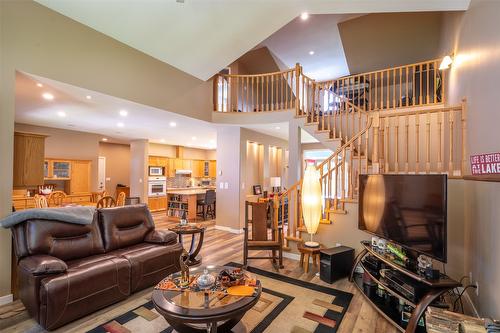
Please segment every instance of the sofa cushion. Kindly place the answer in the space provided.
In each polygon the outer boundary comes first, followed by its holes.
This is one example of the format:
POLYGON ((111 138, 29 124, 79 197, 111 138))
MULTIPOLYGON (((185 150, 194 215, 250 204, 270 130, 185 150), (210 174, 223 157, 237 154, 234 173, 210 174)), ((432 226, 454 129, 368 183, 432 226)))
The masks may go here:
POLYGON ((25 236, 21 241, 26 241, 25 250, 22 250, 23 246, 18 247, 21 251, 27 251, 29 255, 47 254, 65 261, 94 255, 103 253, 104 249, 101 235, 96 221, 89 225, 80 225, 55 221, 41 220, 29 220, 23 223, 25 236))
POLYGON ((40 292, 40 310, 39 321, 42 326, 50 330, 58 327, 92 312, 126 298, 130 293, 130 263, 125 259, 104 254, 68 262, 68 269, 66 273, 47 277, 41 281, 40 292))
POLYGON ((104 242, 104 247, 106 252, 118 249, 123 248, 143 242, 145 237, 150 231, 154 229, 154 223, 149 210, 146 205, 133 205, 121 207, 105 208, 98 210, 98 218, 104 242))
POLYGON ((131 266, 131 292, 143 289, 155 285, 168 275, 180 270, 179 259, 182 252, 182 246, 179 242, 171 245, 161 245, 149 243, 142 243, 126 248, 117 250, 109 253, 116 256, 120 256, 128 260, 131 266))

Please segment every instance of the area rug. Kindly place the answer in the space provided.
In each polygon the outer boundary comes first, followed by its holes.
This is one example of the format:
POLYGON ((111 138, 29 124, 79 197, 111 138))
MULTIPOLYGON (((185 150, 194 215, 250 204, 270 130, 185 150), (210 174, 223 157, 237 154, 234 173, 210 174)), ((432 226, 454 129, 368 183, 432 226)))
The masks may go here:
MULTIPOLYGON (((233 328, 233 333, 258 333, 262 332, 275 333, 284 333, 288 332, 301 333, 317 333, 336 332, 349 306, 353 295, 350 293, 291 278, 286 276, 252 267, 248 267, 248 271, 256 275, 261 282, 263 287, 262 293, 258 303, 246 313, 240 323, 233 328)), ((88 331, 90 333, 127 333, 131 332, 164 333, 175 333, 162 316, 157 313, 151 301, 142 305, 111 320, 88 331)), ((239 267, 241 265, 231 262, 225 266, 239 267)))

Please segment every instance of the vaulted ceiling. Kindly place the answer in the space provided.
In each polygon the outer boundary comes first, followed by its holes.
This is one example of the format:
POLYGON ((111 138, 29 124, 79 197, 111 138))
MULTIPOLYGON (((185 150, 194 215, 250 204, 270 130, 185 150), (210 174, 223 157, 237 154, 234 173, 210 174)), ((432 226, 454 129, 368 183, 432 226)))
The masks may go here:
POLYGON ((329 1, 317 0, 276 0, 270 1, 260 0, 246 1, 224 0, 186 0, 182 3, 174 0, 129 0, 125 1, 103 0, 97 1, 75 0, 35 0, 39 3, 164 62, 169 64, 202 80, 206 80, 250 50, 305 11, 311 14, 361 14, 370 13, 456 10, 466 10, 471 0, 407 0, 403 1, 385 0, 333 0, 329 1))

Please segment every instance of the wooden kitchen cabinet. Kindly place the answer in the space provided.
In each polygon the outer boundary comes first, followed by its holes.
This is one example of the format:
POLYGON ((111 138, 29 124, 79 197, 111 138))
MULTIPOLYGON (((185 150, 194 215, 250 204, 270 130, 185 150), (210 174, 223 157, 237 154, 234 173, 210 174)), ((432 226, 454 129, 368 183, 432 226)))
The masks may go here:
POLYGON ((203 165, 204 161, 198 160, 193 160, 192 163, 192 177, 203 177, 203 165))
POLYGON ((209 177, 214 178, 215 178, 217 174, 216 165, 216 161, 214 160, 210 161, 209 162, 209 177))
POLYGON ((91 186, 90 182, 91 176, 91 161, 81 160, 72 160, 71 163, 71 180, 69 184, 69 193, 67 194, 72 194, 89 193, 91 186))
POLYGON ((162 211, 166 210, 167 204, 167 197, 165 196, 159 196, 157 197, 149 197, 148 200, 148 206, 150 210, 150 211, 154 212, 158 211, 162 211))
POLYGON ((44 176, 44 170, 45 136, 36 134, 15 132, 14 135, 14 159, 13 182, 13 187, 23 187, 39 185, 43 184, 44 176))
POLYGON ((192 170, 192 160, 183 159, 182 162, 182 169, 187 170, 192 170))

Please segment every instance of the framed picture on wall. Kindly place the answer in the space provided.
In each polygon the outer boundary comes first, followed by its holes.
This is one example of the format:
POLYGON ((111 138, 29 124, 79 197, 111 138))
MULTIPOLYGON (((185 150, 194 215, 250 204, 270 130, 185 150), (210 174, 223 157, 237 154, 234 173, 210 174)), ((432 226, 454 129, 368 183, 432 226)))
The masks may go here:
POLYGON ((262 189, 261 185, 254 185, 253 187, 253 191, 254 195, 261 195, 262 193, 262 189))

